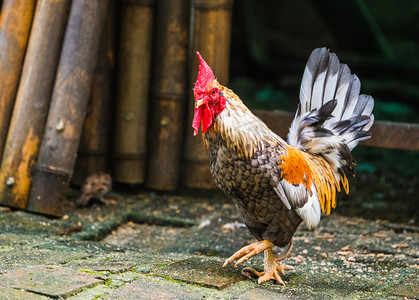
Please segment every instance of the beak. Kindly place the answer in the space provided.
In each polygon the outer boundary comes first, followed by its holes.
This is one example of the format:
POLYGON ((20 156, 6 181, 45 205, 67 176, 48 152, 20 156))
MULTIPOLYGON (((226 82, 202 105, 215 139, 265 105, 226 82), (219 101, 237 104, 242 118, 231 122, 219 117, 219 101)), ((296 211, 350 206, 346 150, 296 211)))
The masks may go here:
POLYGON ((197 108, 204 104, 204 99, 199 99, 201 100, 197 100, 195 103, 195 108, 197 108))

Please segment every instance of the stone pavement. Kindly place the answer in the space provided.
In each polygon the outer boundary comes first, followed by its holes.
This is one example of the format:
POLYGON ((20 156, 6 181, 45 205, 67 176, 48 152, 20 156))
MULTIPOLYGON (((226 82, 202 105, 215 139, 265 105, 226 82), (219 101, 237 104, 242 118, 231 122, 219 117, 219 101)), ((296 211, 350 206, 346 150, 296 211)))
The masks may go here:
MULTIPOLYGON (((105 204, 96 204, 84 209, 71 210, 61 219, 53 219, 0 207, 0 299, 356 299, 417 299, 419 295, 419 228, 412 225, 392 223, 385 221, 346 217, 335 213, 322 219, 321 226, 314 232, 309 232, 302 225, 297 232, 294 241, 294 250, 285 263, 295 268, 284 276, 287 285, 283 287, 271 282, 260 285, 254 280, 241 275, 241 268, 221 267, 225 258, 253 239, 238 218, 232 203, 217 192, 209 191, 198 195, 160 195, 145 193, 133 196, 116 194, 109 195, 105 204)), ((264 258, 261 254, 249 260, 248 265, 261 269, 264 258)))

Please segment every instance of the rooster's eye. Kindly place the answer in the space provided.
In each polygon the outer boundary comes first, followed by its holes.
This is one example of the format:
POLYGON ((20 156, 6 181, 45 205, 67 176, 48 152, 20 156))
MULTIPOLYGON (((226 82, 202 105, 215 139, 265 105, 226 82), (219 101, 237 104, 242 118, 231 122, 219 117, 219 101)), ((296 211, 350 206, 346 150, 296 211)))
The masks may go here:
POLYGON ((214 88, 211 93, 212 93, 213 97, 217 92, 217 89, 215 88, 214 88))

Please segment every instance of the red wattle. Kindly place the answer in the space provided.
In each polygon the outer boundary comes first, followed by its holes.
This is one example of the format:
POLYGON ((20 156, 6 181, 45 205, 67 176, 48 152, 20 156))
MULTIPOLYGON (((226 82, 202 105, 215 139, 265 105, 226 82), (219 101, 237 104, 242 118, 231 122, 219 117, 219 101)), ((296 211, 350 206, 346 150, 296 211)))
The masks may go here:
POLYGON ((203 117, 203 121, 202 132, 205 133, 211 125, 213 121, 213 114, 210 109, 208 105, 205 105, 205 108, 203 117))
POLYGON ((194 136, 196 136, 198 134, 199 128, 200 127, 204 112, 204 106, 201 106, 197 108, 194 108, 194 116, 192 124, 192 126, 194 130, 194 136))

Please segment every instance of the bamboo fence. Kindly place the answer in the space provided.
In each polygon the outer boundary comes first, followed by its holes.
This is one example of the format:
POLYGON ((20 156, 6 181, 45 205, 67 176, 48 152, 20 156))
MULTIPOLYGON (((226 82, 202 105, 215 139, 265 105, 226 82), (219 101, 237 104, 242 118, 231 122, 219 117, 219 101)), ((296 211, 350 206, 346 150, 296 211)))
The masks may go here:
MULTIPOLYGON (((0 19, 0 204, 57 217, 62 214, 62 206, 71 182, 78 188, 87 176, 95 173, 108 172, 121 187, 138 186, 156 190, 175 190, 181 187, 196 188, 213 188, 214 184, 209 172, 208 158, 200 137, 193 137, 191 122, 193 111, 192 91, 198 69, 197 50, 203 55, 222 84, 228 84, 231 27, 233 0, 2 0, 0 19)), ((394 124, 379 121, 373 128, 373 138, 366 143, 375 146, 419 150, 419 126, 410 124, 394 124)), ((283 137, 293 115, 286 113, 256 111, 257 115, 283 137)))

